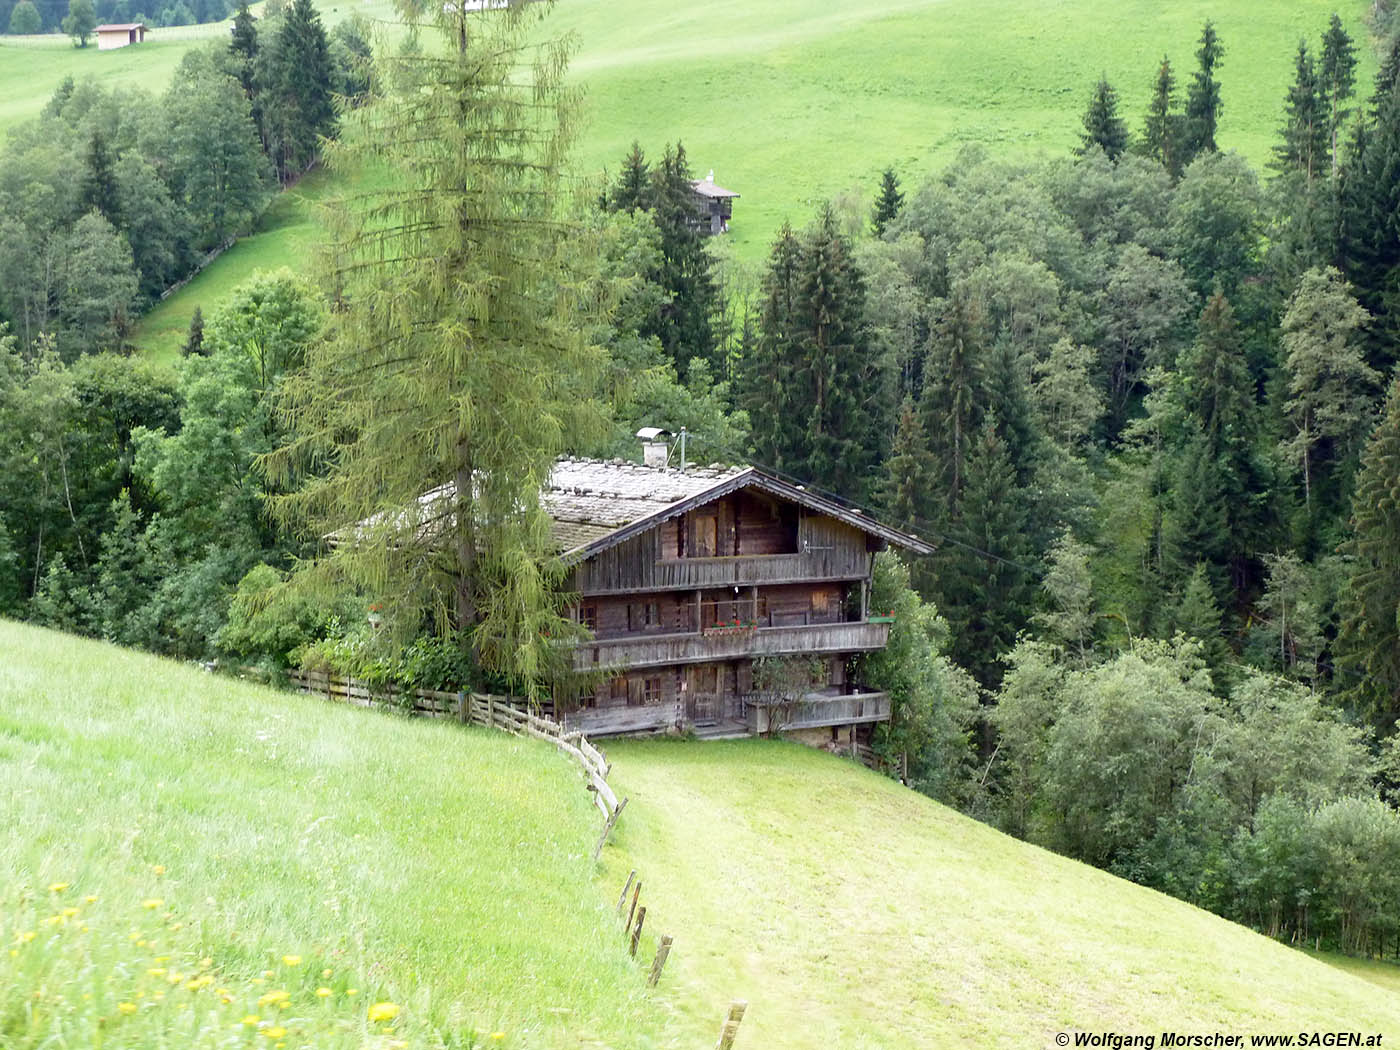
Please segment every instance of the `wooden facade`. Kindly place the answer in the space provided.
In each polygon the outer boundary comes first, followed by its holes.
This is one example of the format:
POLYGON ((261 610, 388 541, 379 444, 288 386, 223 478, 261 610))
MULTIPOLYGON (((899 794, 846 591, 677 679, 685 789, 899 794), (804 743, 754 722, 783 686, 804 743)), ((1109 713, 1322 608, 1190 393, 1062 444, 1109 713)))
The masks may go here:
MULTIPOLYGON (((869 591, 875 553, 892 541, 927 551, 927 545, 753 470, 714 475, 716 482, 583 546, 573 557, 569 589, 578 595, 575 615, 593 637, 574 649, 573 662, 587 684, 581 698, 558 700, 566 724, 593 735, 686 729, 718 735, 830 728, 847 740, 890 716, 888 696, 866 689, 855 678, 855 658, 887 644, 889 620, 870 616, 869 591)), ((567 514, 567 500, 559 496, 554 505, 567 514)), ((595 494, 584 489, 580 503, 595 494)))

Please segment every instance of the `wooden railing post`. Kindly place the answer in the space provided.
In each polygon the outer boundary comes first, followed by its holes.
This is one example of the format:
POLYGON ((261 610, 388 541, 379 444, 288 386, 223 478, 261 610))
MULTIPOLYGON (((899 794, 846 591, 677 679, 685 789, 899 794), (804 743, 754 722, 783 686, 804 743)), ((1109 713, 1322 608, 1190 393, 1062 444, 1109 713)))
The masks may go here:
POLYGON ((629 873, 616 907, 616 913, 620 917, 625 904, 628 891, 631 887, 636 874, 635 868, 629 872, 629 873))
POLYGON ((635 958, 647 910, 646 906, 642 906, 638 912, 635 926, 632 931, 630 941, 629 954, 635 958))
POLYGON ((731 1005, 726 1019, 722 1027, 716 1050, 732 1050, 738 1028, 745 1014, 747 1005, 746 1001, 735 1001, 731 1005))
POLYGON ((635 915, 642 886, 642 882, 639 878, 635 885, 631 906, 629 910, 628 919, 625 928, 625 933, 630 930, 635 915))
POLYGON ((672 943, 672 935, 663 935, 660 941, 648 979, 649 986, 656 986, 659 981, 662 971, 668 958, 672 943))

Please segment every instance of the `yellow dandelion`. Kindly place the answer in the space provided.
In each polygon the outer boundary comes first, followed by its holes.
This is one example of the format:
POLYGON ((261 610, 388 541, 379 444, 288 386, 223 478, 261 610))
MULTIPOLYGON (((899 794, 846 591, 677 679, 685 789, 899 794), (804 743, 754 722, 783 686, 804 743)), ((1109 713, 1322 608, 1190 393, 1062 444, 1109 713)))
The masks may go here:
POLYGON ((117 1008, 122 1014, 134 1014, 138 1009, 137 1005, 131 1002, 120 1002, 117 1008))
POLYGON ((270 977, 273 975, 274 971, 270 969, 267 969, 262 972, 262 977, 270 977))
POLYGON ((160 876, 166 873, 166 866, 159 864, 152 865, 152 871, 156 876, 160 876))
POLYGON ((142 908, 149 910, 154 910, 160 908, 164 902, 162 898, 147 898, 142 901, 142 908))
POLYGON ((70 885, 70 882, 54 882, 48 888, 51 893, 60 893, 67 889, 70 885))
POLYGON ((498 1042, 505 1039, 505 1033, 502 1031, 498 1031, 490 1034, 490 1039, 498 1042))
POLYGON ((358 995, 358 989, 354 988, 350 988, 346 990, 345 995, 348 997, 352 997, 358 995))
POLYGON ((154 967, 147 970, 148 975, 157 977, 164 976, 167 972, 165 968, 161 967, 154 967))
POLYGON ((62 915, 53 915, 42 920, 45 925, 55 925, 63 923, 65 920, 62 915))
POLYGON ((84 897, 84 901, 89 904, 97 902, 99 899, 98 895, 88 895, 84 897))
POLYGON ((61 914, 66 918, 71 918, 75 916, 79 913, 79 908, 70 906, 64 909, 61 914))
POLYGON ((326 998, 332 995, 333 993, 332 989, 325 987, 317 987, 315 994, 321 998, 326 998))
POLYGON ((159 955, 155 957, 154 961, 161 964, 168 962, 172 957, 169 955, 159 955))
POLYGON ((135 939, 135 945, 138 947, 148 947, 148 942, 143 938, 135 939))
POLYGON ((183 926, 183 922, 175 922, 169 924, 169 928, 172 932, 180 930, 183 926))
POLYGON ((244 1015, 241 1021, 242 1025, 251 1027, 256 1025, 260 1022, 260 1017, 254 1014, 244 1015))
POLYGON ((332 974, 332 970, 329 968, 325 968, 321 973, 322 978, 329 978, 332 974))
POLYGON ((273 1005, 279 1007, 284 1006, 290 999, 289 993, 284 990, 277 990, 266 993, 258 999, 258 1006, 273 1005))
POLYGON ((298 965, 303 961, 301 955, 289 954, 282 957, 282 964, 288 967, 294 967, 298 965))
POLYGON ((287 1028, 280 1026, 275 1026, 263 1030, 262 1034, 269 1039, 274 1040, 283 1038, 287 1033, 287 1028))
POLYGON ((368 1020, 372 1022, 388 1021, 394 1019, 400 1012, 399 1005, 389 1002, 379 1002, 371 1005, 368 1011, 368 1020))
POLYGON ((10 958, 17 957, 19 953, 18 954, 18 949, 12 948, 9 951, 10 958))
POLYGON ((18 936, 21 943, 28 943, 34 940, 36 936, 36 931, 26 931, 18 936))

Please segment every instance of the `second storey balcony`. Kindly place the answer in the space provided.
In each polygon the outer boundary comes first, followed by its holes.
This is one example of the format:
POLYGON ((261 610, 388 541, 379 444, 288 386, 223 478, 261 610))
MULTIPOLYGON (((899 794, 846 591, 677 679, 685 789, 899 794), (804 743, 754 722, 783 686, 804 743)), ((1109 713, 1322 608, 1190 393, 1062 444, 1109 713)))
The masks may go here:
POLYGON ((800 655, 881 650, 888 641, 890 621, 882 617, 864 621, 798 624, 781 626, 760 626, 756 624, 716 625, 696 631, 638 634, 596 640, 578 645, 573 656, 576 670, 638 668, 748 658, 769 655, 800 655))

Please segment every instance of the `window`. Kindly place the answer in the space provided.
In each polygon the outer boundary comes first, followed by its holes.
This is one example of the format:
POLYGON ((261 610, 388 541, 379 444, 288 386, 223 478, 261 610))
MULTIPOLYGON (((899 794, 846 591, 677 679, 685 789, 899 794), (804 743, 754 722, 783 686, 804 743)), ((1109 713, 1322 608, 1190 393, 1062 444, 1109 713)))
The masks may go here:
POLYGON ((662 698, 661 691, 661 679, 658 675, 657 677, 649 677, 644 680, 643 701, 646 704, 656 704, 660 703, 662 698))
POLYGON ((632 603, 628 605, 628 631, 637 631, 651 629, 656 627, 660 624, 658 605, 655 601, 632 603))
POLYGON ((598 620, 598 608, 596 602, 589 602, 581 605, 579 612, 579 623, 591 631, 596 632, 598 620))
POLYGON ((830 592, 826 590, 815 590, 811 592, 810 603, 811 612, 816 616, 825 616, 829 614, 830 610, 830 592))

